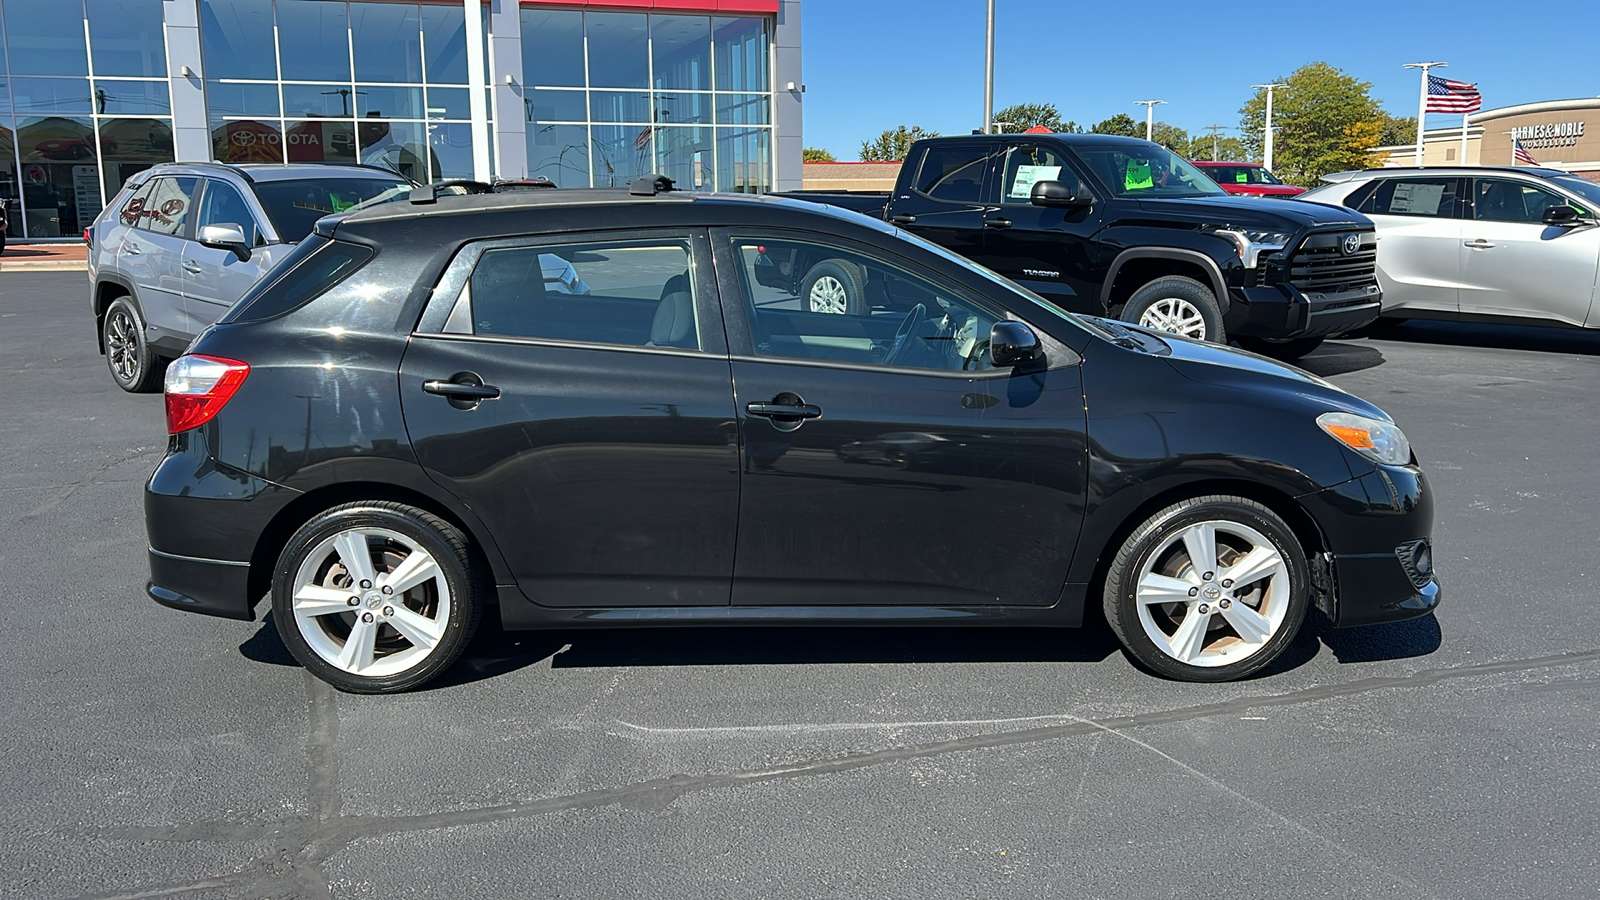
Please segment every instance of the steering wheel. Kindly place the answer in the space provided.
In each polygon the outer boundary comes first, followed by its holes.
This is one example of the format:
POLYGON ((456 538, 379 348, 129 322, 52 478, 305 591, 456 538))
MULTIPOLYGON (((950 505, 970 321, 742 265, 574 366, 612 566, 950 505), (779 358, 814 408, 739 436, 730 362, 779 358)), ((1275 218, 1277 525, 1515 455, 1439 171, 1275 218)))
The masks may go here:
POLYGON ((918 303, 913 307, 897 329, 893 341, 882 362, 886 365, 892 365, 908 344, 910 336, 926 317, 926 308, 924 304, 918 303))

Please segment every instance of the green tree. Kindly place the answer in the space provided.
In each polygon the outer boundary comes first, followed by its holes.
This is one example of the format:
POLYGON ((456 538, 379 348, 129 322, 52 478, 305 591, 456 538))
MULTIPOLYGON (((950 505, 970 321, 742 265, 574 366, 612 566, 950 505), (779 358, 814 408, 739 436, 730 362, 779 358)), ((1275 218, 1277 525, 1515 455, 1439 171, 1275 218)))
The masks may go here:
POLYGON ((807 147, 803 149, 803 161, 808 162, 835 162, 835 158, 830 152, 825 149, 807 147))
MULTIPOLYGON (((1152 141, 1182 156, 1190 156, 1191 138, 1185 129, 1163 122, 1155 122, 1152 128, 1152 141)), ((1209 138, 1206 144, 1209 148, 1209 138)), ((1138 136, 1142 136, 1142 130, 1138 136)))
MULTIPOLYGON (((1371 83, 1360 81, 1324 61, 1305 65, 1290 75, 1272 80, 1286 85, 1274 93, 1274 125, 1277 129, 1274 147, 1274 169, 1283 181, 1304 186, 1314 185, 1321 176, 1331 172, 1367 168, 1373 161, 1368 151, 1381 142, 1387 117, 1370 94, 1371 83)), ((1260 158, 1265 112, 1265 90, 1260 91, 1241 109, 1243 142, 1252 158, 1260 158)))
POLYGON ((1143 126, 1135 121, 1132 117, 1124 113, 1119 113, 1092 126, 1090 131, 1097 134, 1116 135, 1135 137, 1143 137, 1143 126))
POLYGON ((883 162, 903 160, 913 142, 925 138, 939 137, 939 133, 934 131, 925 131, 919 126, 913 126, 909 129, 902 125, 896 129, 883 131, 875 140, 862 143, 859 154, 861 160, 883 162))
POLYGON ((994 121, 1001 123, 998 127, 998 133, 1022 133, 1035 126, 1043 126, 1055 133, 1081 133, 1082 129, 1073 121, 1063 121, 1055 104, 1044 104, 1016 104, 995 112, 994 121))
POLYGON ((1415 144, 1417 124, 1416 117, 1398 117, 1382 112, 1382 130, 1379 141, 1379 145, 1415 144))

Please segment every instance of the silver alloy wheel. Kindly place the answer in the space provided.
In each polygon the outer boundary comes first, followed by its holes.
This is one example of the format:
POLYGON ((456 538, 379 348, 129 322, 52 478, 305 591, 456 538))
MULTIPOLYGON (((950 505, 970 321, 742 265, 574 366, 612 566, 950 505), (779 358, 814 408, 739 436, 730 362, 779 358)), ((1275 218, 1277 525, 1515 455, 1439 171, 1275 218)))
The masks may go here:
POLYGON ((1184 664, 1200 667, 1217 667, 1240 662, 1261 650, 1282 626, 1290 604, 1291 589, 1288 566, 1273 543, 1257 530, 1238 522, 1215 520, 1190 525, 1167 539, 1146 558, 1140 570, 1136 591, 1138 616, 1146 634, 1161 652, 1184 664))
POLYGON ((121 382, 130 384, 136 381, 140 374, 140 363, 138 349, 137 327, 130 313, 119 307, 112 311, 108 317, 106 330, 108 363, 115 377, 121 382))
POLYGON ((1191 302, 1181 298, 1164 298, 1154 302, 1141 314, 1137 324, 1144 327, 1176 334, 1200 340, 1206 339, 1206 327, 1202 312, 1191 302))
POLYGON ((291 602, 298 631, 317 656, 345 672, 366 677, 384 677, 403 673, 425 660, 438 647, 450 619, 452 598, 445 573, 430 554, 415 541, 392 530, 380 528, 352 528, 330 536, 308 553, 297 571, 291 602))
POLYGON ((836 277, 829 275, 822 275, 813 284, 808 296, 809 307, 811 312, 834 314, 845 314, 847 310, 848 293, 843 283, 836 277))

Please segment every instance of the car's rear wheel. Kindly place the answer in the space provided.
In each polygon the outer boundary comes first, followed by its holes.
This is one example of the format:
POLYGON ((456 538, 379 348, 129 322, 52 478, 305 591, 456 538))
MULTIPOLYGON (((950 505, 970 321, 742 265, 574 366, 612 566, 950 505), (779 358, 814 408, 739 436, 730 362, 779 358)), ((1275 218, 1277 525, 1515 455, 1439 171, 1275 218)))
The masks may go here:
POLYGON ((136 393, 150 392, 159 386, 162 376, 160 360, 146 342, 144 321, 136 305, 127 296, 116 299, 108 308, 102 323, 102 335, 108 367, 115 382, 125 391, 136 393))
POLYGON ((1305 551, 1284 521, 1267 507, 1247 499, 1229 496, 1205 496, 1178 502, 1152 515, 1127 538, 1107 572, 1103 601, 1107 621, 1131 656, 1151 672, 1179 680, 1211 682, 1233 680, 1262 669, 1280 655, 1297 634, 1308 607, 1309 578, 1305 551))
POLYGON ((1180 276, 1170 276, 1157 279, 1142 287, 1131 296, 1121 312, 1120 319, 1154 330, 1177 334, 1194 339, 1221 343, 1226 340, 1221 310, 1211 290, 1196 280, 1180 276))
POLYGON ((431 514, 396 502, 342 504, 315 517, 293 535, 279 556, 271 601, 278 630, 288 649, 302 665, 340 690, 357 693, 387 693, 413 689, 431 680, 455 662, 475 631, 482 605, 483 583, 460 529, 431 514))
POLYGON ((1250 338, 1241 337, 1236 339, 1241 347, 1250 351, 1281 360, 1290 361, 1301 358, 1321 346, 1324 341, 1322 337, 1292 339, 1250 338))
POLYGON ((860 316, 869 312, 862 279, 855 266, 848 262, 838 259, 828 259, 817 263, 809 269, 801 283, 800 295, 808 312, 860 316))

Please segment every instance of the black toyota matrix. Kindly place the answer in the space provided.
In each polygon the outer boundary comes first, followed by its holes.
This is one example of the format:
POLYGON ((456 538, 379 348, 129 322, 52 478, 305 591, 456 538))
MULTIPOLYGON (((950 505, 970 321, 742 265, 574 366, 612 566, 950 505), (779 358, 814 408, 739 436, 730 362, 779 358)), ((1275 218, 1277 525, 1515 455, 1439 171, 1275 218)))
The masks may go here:
POLYGON ((267 596, 283 641, 308 669, 344 691, 387 692, 419 686, 453 664, 484 614, 512 629, 598 626, 895 624, 1075 626, 1101 610, 1134 661, 1163 677, 1216 682, 1253 673, 1281 654, 1313 605, 1343 627, 1425 615, 1439 600, 1429 549, 1433 496, 1404 436, 1382 410, 1302 371, 1256 356, 1112 321, 1072 315, 983 268, 885 224, 800 201, 673 192, 665 179, 642 179, 630 188, 445 196, 421 187, 406 201, 329 219, 171 366, 165 379, 170 448, 146 487, 152 598, 173 608, 249 620, 267 596), (867 302, 843 314, 813 312, 770 267, 797 252, 863 272, 867 302))

